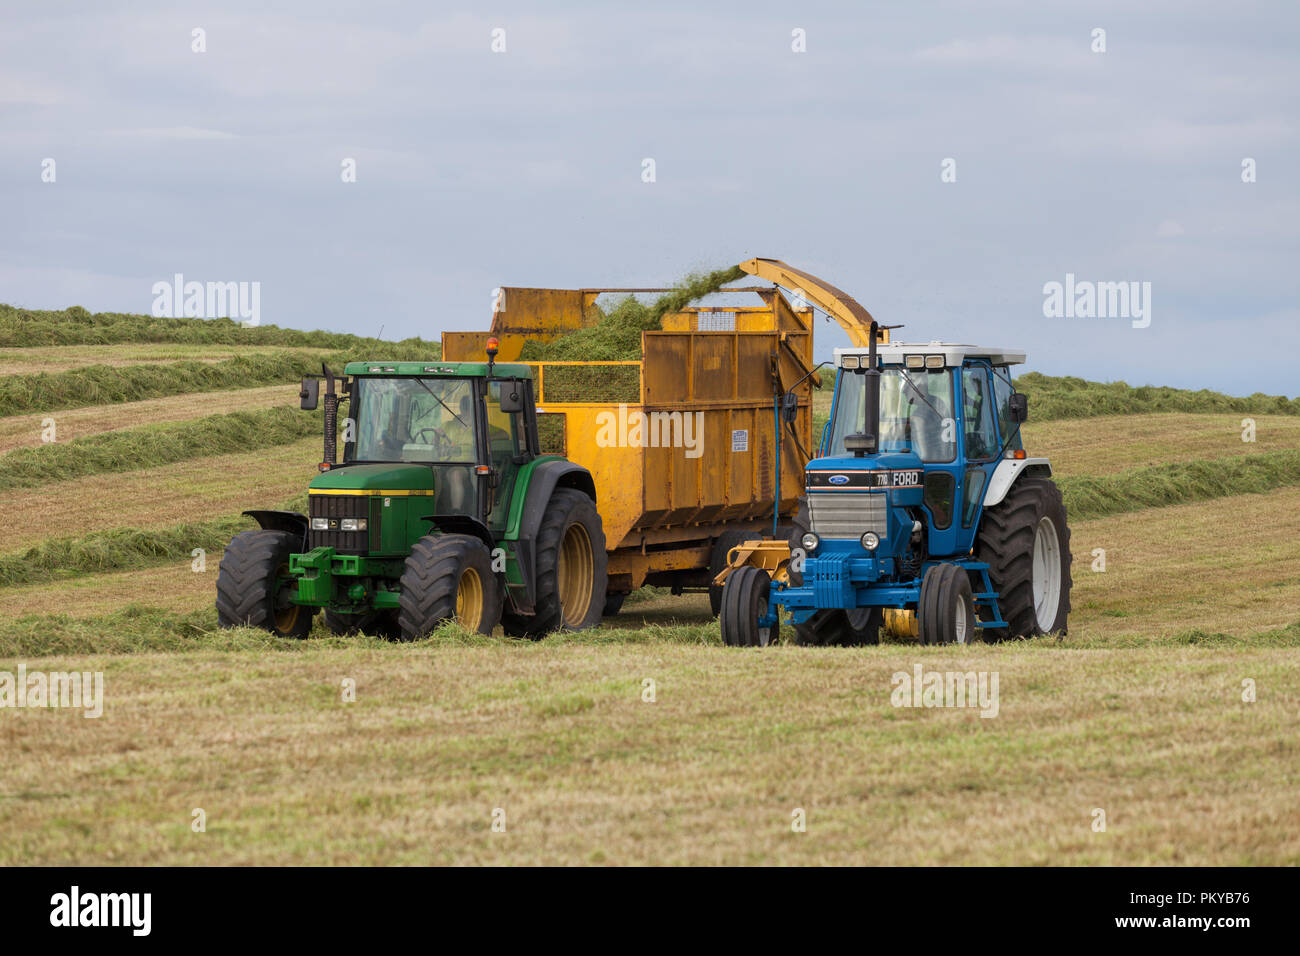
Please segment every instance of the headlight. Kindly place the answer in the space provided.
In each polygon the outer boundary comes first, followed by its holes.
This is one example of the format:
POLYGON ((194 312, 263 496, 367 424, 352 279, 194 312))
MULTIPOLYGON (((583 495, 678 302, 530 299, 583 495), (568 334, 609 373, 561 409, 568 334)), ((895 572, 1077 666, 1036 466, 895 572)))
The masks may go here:
POLYGON ((345 532, 350 532, 365 531, 367 527, 367 519, 345 518, 340 520, 340 529, 345 532))
POLYGON ((859 368, 860 360, 858 355, 845 355, 841 357, 841 367, 847 369, 855 369, 859 368))
POLYGON ((860 541, 863 547, 869 551, 873 551, 879 546, 880 540, 876 533, 868 531, 861 536, 860 541))
POLYGON ((804 549, 809 552, 814 551, 820 543, 819 538, 814 532, 807 532, 801 538, 801 544, 804 549))
POLYGON ((314 517, 310 520, 310 528, 314 531, 324 531, 328 530, 328 518, 314 517))

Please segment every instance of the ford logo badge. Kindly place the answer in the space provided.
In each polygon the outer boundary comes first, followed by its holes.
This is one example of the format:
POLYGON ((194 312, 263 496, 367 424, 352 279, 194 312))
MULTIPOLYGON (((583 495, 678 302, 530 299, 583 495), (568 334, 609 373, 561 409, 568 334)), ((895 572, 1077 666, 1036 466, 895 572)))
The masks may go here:
POLYGON ((840 474, 829 476, 828 482, 833 485, 843 485, 848 484, 850 480, 848 476, 840 474))

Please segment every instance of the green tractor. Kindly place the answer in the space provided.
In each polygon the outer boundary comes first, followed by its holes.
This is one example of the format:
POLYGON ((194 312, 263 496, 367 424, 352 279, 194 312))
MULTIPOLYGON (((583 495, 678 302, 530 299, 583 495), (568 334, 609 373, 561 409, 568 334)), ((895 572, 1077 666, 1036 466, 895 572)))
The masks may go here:
POLYGON ((236 535, 224 552, 218 577, 216 606, 221 627, 255 626, 285 637, 306 637, 318 609, 334 634, 362 632, 414 641, 449 619, 487 635, 500 623, 507 634, 536 639, 559 629, 582 629, 599 623, 606 600, 606 543, 590 471, 540 449, 531 369, 527 365, 495 364, 496 342, 489 340, 486 363, 348 362, 340 381, 329 371, 303 380, 300 407, 313 411, 323 399, 325 459, 308 489, 308 513, 246 510, 261 528, 236 535), (344 426, 342 460, 336 460, 339 403, 350 403, 344 426))

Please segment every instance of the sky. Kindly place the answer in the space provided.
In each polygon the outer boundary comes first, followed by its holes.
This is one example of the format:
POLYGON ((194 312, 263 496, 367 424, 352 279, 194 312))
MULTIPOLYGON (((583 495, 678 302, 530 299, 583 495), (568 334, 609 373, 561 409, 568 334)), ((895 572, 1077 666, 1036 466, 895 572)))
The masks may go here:
MULTIPOLYGON (((586 287, 659 285, 756 256, 780 258, 849 292, 902 339, 962 341, 1025 350, 1031 370, 1099 380, 1300 396, 1300 7, 1293 2, 887 3, 419 3, 415 2, 29 3, 0 0, 0 301, 26 307, 150 313, 158 281, 258 282, 261 324, 436 339, 443 330, 486 329, 496 286, 586 287), (1150 293, 1146 318, 1045 315, 1046 286, 1077 282, 1135 282, 1150 293)), ((849 343, 838 326, 818 322, 818 357, 849 343)))

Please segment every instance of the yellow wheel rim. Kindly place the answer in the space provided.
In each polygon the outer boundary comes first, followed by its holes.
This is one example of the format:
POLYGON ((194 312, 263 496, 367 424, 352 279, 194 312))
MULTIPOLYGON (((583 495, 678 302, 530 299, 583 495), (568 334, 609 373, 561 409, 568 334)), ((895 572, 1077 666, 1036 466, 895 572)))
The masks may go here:
POLYGON ((456 620, 464 627, 471 630, 477 630, 481 624, 483 616, 484 594, 482 581, 476 569, 467 566, 462 573, 458 583, 456 602, 456 620))
POLYGON ((583 525, 575 523, 566 530, 560 551, 557 572, 557 582, 564 623, 571 627, 577 627, 584 621, 590 608, 593 586, 594 562, 590 538, 583 525))
MULTIPOLYGON (((274 622, 277 633, 288 634, 292 632, 298 620, 298 616, 302 609, 300 605, 290 604, 286 608, 274 610, 274 622)), ((287 563, 282 565, 277 569, 276 580, 277 584, 276 593, 277 599, 282 581, 286 578, 290 578, 290 570, 287 563)))

